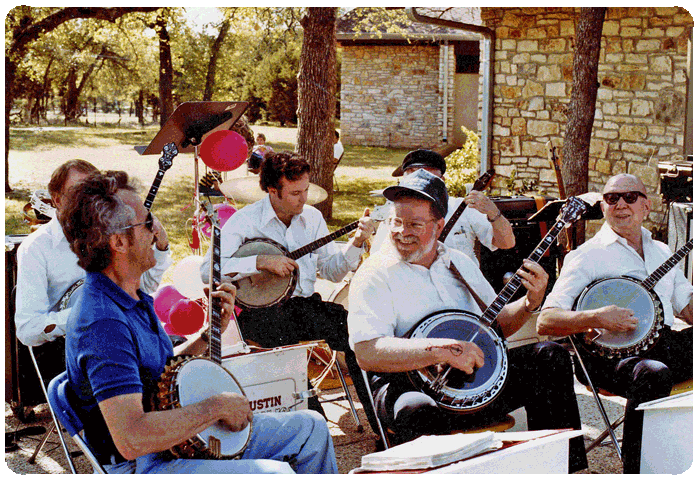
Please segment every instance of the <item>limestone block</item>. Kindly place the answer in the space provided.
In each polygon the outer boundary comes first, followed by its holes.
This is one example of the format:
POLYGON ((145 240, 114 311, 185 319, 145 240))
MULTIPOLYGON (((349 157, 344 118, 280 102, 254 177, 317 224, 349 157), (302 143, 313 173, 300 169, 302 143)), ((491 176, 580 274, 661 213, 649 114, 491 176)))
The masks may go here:
POLYGON ((538 137, 540 136, 555 135, 559 134, 560 125, 556 122, 535 120, 529 120, 527 124, 527 128, 528 134, 538 137))
POLYGON ((647 127, 643 125, 623 125, 620 129, 620 139, 625 140, 630 140, 639 141, 643 140, 647 137, 648 131, 647 127))

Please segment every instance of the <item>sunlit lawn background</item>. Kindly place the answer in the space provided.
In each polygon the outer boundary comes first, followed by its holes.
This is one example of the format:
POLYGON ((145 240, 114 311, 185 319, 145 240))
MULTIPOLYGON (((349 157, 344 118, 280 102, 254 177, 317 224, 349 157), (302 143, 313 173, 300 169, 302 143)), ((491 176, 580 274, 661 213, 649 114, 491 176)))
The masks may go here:
MULTIPOLYGON (((69 158, 84 158, 103 170, 120 169, 139 179, 142 186, 144 198, 158 169, 157 156, 139 157, 133 150, 133 146, 148 144, 158 131, 158 127, 128 128, 104 125, 95 127, 29 129, 11 128, 10 181, 13 191, 5 193, 5 234, 22 234, 30 232, 29 225, 24 222, 22 210, 29 201, 33 191, 40 188, 46 189, 52 171, 69 158)), ((401 161, 407 150, 346 145, 344 158, 335 173, 333 217, 328 223, 331 231, 357 220, 365 208, 384 203, 383 197, 370 196, 370 191, 379 190, 397 182, 390 174, 401 161)), ((192 153, 177 155, 172 168, 166 173, 153 206, 153 211, 163 223, 168 233, 175 262, 193 253, 190 244, 192 237, 191 221, 194 211, 194 162, 192 153)), ((294 149, 296 134, 295 129, 265 126, 253 127, 254 132, 264 131, 270 145, 277 151, 294 149)), ((223 202, 223 197, 212 197, 213 204, 223 202)), ((246 174, 236 170, 235 175, 241 176, 246 174)), ((206 251, 207 245, 202 243, 202 252, 206 251)), ((204 167, 200 161, 200 176, 204 167)), ((245 204, 234 204, 239 209, 245 204)))

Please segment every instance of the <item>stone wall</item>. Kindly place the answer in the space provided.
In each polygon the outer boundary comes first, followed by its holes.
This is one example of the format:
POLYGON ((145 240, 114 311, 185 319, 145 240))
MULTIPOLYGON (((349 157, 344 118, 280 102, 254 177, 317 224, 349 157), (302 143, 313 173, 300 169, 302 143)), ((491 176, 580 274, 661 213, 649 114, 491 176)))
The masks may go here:
MULTIPOLYGON (((347 44, 340 47, 341 63, 341 122, 343 144, 408 148, 436 148, 442 143, 443 122, 443 69, 440 62, 440 45, 355 45, 347 44)), ((452 122, 454 77, 454 50, 449 46, 447 71, 448 79, 448 137, 451 137, 453 128, 452 122)))
MULTIPOLYGON (((609 8, 603 28, 599 74, 598 100, 591 142, 589 183, 590 191, 599 191, 611 175, 627 172, 640 176, 650 190, 653 207, 647 227, 664 227, 665 207, 659 194, 658 161, 685 159, 683 150, 686 100, 688 39, 692 30, 693 18, 683 8, 635 8, 609 8)), ((496 32, 496 46, 493 163, 499 176, 493 183, 505 195, 506 179, 515 171, 516 179, 550 195, 558 196, 555 174, 548 161, 546 143, 550 141, 557 146, 562 146, 566 125, 568 101, 571 93, 573 45, 578 8, 490 8, 482 8, 482 22, 496 32)), ((594 222, 590 229, 598 229, 594 222)))

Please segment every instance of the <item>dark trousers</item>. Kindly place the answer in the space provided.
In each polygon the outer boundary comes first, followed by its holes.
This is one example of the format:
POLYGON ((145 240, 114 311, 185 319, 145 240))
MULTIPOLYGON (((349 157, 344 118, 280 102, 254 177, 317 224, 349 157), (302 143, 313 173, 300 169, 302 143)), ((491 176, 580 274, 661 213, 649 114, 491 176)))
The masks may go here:
MULTIPOLYGON (((555 342, 543 342, 508 350, 509 376, 501 393, 493 402, 477 412, 465 414, 455 413, 439 408, 431 398, 416 389, 405 374, 372 374, 372 387, 375 404, 382 423, 393 433, 389 436, 393 443, 404 443, 420 436, 446 434, 456 429, 464 429, 502 419, 507 413, 525 406, 529 430, 555 429, 566 428, 581 429, 581 424, 573 384, 571 359, 568 351, 555 342)), ((569 470, 573 472, 587 468, 583 436, 570 439, 569 470)))
MULTIPOLYGON (((624 473, 639 473, 644 412, 635 410, 642 403, 668 396, 674 384, 692 378, 693 371, 692 352, 693 347, 692 334, 692 327, 679 331, 673 331, 668 327, 664 327, 656 344, 647 352, 640 356, 630 357, 619 360, 582 355, 592 381, 597 388, 602 388, 614 394, 627 398, 624 423, 622 448, 624 473)), ((580 381, 585 384, 585 376, 577 364, 576 373, 580 381)))
MULTIPOLYGON (((347 322, 348 313, 341 305, 323 301, 319 294, 315 293, 309 297, 293 297, 282 303, 271 307, 243 310, 238 317, 239 325, 244 339, 254 342, 265 348, 296 344, 302 341, 324 340, 332 350, 344 352, 346 364, 359 398, 364 408, 370 424, 376 431, 376 423, 370 409, 371 403, 354 353, 349 346, 347 322)), ((317 399, 310 400, 310 407, 323 413, 317 399)))

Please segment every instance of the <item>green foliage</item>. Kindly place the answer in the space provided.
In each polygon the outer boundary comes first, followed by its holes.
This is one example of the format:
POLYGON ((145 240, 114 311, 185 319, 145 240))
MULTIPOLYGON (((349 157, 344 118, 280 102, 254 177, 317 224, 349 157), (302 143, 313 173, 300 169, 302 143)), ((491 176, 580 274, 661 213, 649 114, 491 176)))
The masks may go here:
POLYGON ((450 195, 456 197, 462 197, 466 195, 466 185, 474 182, 477 178, 480 160, 479 136, 474 132, 469 130, 462 126, 461 128, 467 137, 463 147, 453 152, 445 158, 446 166, 445 181, 450 195))

